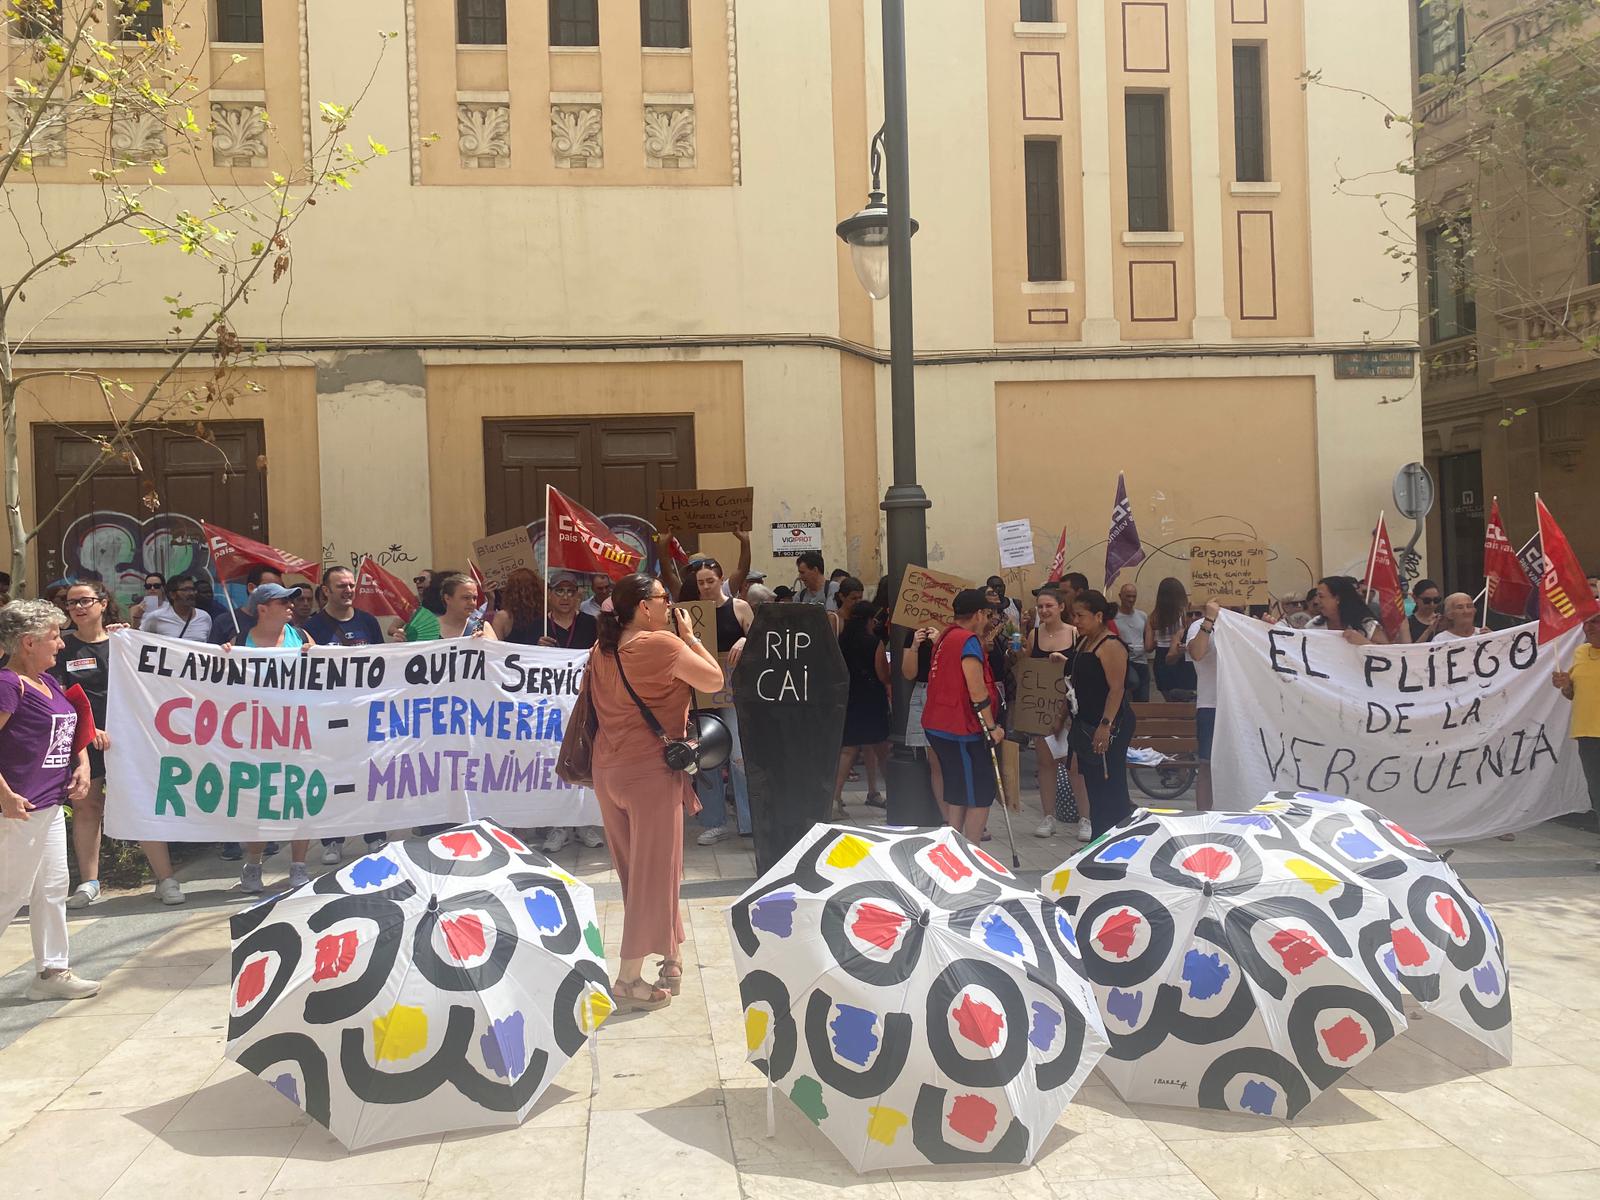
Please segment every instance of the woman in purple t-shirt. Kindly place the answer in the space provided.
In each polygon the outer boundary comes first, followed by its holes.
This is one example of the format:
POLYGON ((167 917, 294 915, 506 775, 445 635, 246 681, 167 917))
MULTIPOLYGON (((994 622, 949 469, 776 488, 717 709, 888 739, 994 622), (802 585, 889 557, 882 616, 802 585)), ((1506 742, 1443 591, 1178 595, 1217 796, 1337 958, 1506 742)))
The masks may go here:
POLYGON ((0 644, 9 656, 7 668, 0 671, 0 929, 9 924, 25 903, 29 908, 36 974, 26 993, 30 1000, 79 999, 97 994, 100 983, 76 977, 68 965, 68 937, 65 904, 69 882, 63 804, 81 800, 88 791, 90 771, 86 750, 74 750, 78 713, 49 672, 64 644, 59 629, 65 618, 57 606, 41 600, 17 600, 0 608, 0 644))

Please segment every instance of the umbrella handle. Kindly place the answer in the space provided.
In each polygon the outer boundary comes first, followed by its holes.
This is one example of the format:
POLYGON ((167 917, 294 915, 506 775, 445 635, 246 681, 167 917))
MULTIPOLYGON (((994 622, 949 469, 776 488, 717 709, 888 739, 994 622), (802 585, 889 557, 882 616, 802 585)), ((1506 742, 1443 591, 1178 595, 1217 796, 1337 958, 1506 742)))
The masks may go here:
POLYGON ((597 1039, 592 1032, 588 1039, 591 1062, 591 1099, 597 1094, 600 1086, 600 1069, 597 1039))
POLYGON ((770 1139, 776 1137, 774 1098, 774 1085, 769 1075, 765 1091, 766 1117, 766 1137, 770 1139))

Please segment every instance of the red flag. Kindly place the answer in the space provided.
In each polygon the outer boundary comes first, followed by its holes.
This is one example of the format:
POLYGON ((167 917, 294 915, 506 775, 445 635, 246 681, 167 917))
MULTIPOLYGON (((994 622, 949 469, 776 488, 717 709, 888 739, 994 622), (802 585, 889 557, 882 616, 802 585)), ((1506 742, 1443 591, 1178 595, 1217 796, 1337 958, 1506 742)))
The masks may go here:
POLYGON ((1525 616, 1532 591, 1532 584, 1505 532, 1496 496, 1493 501, 1485 535, 1483 572, 1486 582, 1488 608, 1505 616, 1519 618, 1525 616))
POLYGON ((1401 583, 1398 567, 1387 532, 1384 517, 1380 514, 1363 586, 1365 591, 1376 594, 1379 604, 1379 620, 1386 633, 1392 638, 1398 635, 1405 622, 1401 583))
POLYGON ((1064 525, 1050 568, 1047 582, 1059 582, 1064 571, 1066 557, 1067 537, 1067 530, 1064 525))
POLYGON ((679 567, 685 566, 690 562, 690 557, 676 537, 670 535, 668 543, 667 550, 673 560, 679 567))
POLYGON ((369 556, 363 558, 357 573, 355 606, 378 618, 390 617, 408 621, 418 606, 417 597, 405 583, 380 567, 369 556))
POLYGON ((202 532, 207 540, 215 576, 219 583, 244 577, 252 565, 267 566, 284 574, 295 573, 320 582, 321 565, 202 521, 202 532))
POLYGON ((1539 587, 1539 642, 1544 643, 1577 626, 1600 611, 1600 604, 1590 592, 1584 572, 1567 540, 1540 498, 1535 492, 1538 526, 1543 550, 1544 570, 1539 587))
POLYGON ((548 570, 567 569, 585 574, 606 573, 614 580, 619 580, 641 568, 641 556, 620 544, 607 526, 591 513, 552 486, 547 486, 546 561, 548 570))

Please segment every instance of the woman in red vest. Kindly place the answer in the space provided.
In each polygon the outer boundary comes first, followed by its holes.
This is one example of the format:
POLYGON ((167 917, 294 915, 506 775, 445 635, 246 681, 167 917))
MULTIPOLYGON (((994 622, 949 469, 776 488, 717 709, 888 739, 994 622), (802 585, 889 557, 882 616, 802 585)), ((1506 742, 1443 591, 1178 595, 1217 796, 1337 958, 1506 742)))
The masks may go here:
POLYGON ((931 745, 935 748, 943 780, 943 800, 951 825, 975 843, 981 839, 990 807, 996 799, 996 770, 986 741, 1003 742, 1005 734, 998 715, 999 696, 981 641, 994 607, 981 589, 968 589, 958 593, 953 602, 954 622, 939 635, 930 669, 922 724, 931 745))

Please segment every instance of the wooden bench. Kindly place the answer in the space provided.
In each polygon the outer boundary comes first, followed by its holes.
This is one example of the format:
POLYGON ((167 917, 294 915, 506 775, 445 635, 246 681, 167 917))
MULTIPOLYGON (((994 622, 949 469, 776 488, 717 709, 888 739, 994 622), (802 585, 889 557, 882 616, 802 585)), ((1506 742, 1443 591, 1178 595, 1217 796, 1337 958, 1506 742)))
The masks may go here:
POLYGON ((1190 703, 1151 702, 1131 704, 1136 721, 1135 732, 1129 748, 1155 750, 1167 756, 1171 767, 1198 767, 1196 720, 1196 706, 1190 703))

